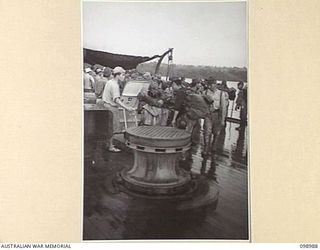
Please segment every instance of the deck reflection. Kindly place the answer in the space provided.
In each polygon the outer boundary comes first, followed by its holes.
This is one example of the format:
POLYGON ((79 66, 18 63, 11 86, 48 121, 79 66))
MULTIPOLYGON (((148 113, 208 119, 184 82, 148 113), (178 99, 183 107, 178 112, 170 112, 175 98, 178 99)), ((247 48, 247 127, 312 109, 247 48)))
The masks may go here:
POLYGON ((192 160, 181 161, 181 167, 191 170, 192 175, 209 180, 217 184, 220 190, 219 202, 216 210, 204 209, 197 209, 182 212, 168 209, 168 206, 178 206, 175 202, 163 205, 160 201, 153 201, 152 205, 149 200, 131 199, 129 204, 126 195, 117 190, 112 181, 118 171, 132 166, 133 156, 130 152, 123 152, 119 154, 110 153, 102 149, 102 145, 93 140, 85 142, 84 187, 84 215, 83 236, 84 240, 144 239, 248 239, 248 200, 247 151, 247 129, 236 130, 238 124, 227 122, 225 129, 220 135, 219 139, 218 154, 214 163, 208 158, 203 159, 201 155, 203 144, 201 132, 198 136, 199 144, 192 147, 192 160), (138 208, 144 207, 143 212, 138 208), (91 163, 94 158, 94 164, 91 163))

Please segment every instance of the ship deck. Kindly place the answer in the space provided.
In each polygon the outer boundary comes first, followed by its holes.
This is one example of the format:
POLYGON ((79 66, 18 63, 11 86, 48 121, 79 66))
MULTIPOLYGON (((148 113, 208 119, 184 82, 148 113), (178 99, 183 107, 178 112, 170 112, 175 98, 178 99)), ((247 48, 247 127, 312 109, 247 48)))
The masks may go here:
MULTIPOLYGON (((85 151, 84 174, 83 240, 115 240, 138 239, 194 239, 227 240, 249 240, 248 191, 247 142, 247 128, 236 130, 239 125, 232 122, 228 122, 219 137, 218 152, 215 164, 211 164, 211 160, 202 158, 201 153, 203 146, 201 130, 197 137, 199 143, 191 148, 192 160, 182 161, 181 166, 197 176, 201 176, 210 182, 214 182, 219 188, 219 201, 216 209, 195 209, 186 213, 181 212, 166 214, 152 210, 139 214, 123 200, 114 198, 113 194, 119 192, 114 185, 114 178, 122 169, 131 167, 133 163, 133 153, 125 148, 123 135, 117 135, 116 144, 124 150, 120 153, 111 153, 105 150, 103 142, 95 139, 86 140, 84 146, 85 151)), ((142 202, 136 201, 135 206, 141 207, 147 206, 142 202)))

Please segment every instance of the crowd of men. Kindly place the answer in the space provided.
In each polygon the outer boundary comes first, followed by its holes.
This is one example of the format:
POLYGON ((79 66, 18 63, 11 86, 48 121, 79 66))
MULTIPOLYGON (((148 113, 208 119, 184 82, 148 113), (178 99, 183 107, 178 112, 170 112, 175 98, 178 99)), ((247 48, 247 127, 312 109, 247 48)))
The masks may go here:
POLYGON ((108 139, 108 150, 112 152, 120 152, 120 149, 116 148, 113 143, 113 134, 120 132, 119 107, 131 112, 138 112, 141 118, 138 125, 161 126, 171 126, 186 130, 187 132, 192 133, 195 129, 200 127, 200 119, 204 119, 203 128, 204 144, 203 157, 210 156, 214 157, 217 145, 217 138, 222 128, 225 128, 227 114, 228 110, 229 100, 236 100, 236 110, 240 110, 241 123, 239 128, 245 127, 247 118, 247 89, 243 82, 238 83, 239 92, 236 99, 236 89, 227 87, 226 81, 219 82, 212 77, 205 79, 193 79, 191 83, 185 81, 185 78, 171 78, 166 81, 162 79, 160 75, 153 75, 149 72, 141 73, 136 70, 129 70, 125 71, 122 67, 116 67, 113 69, 107 67, 85 66, 83 75, 84 87, 84 96, 86 100, 92 99, 101 104, 113 114, 112 130, 111 135, 108 139), (125 85, 129 80, 147 80, 150 84, 148 90, 140 92, 138 96, 139 103, 137 111, 120 100, 120 96, 125 85))

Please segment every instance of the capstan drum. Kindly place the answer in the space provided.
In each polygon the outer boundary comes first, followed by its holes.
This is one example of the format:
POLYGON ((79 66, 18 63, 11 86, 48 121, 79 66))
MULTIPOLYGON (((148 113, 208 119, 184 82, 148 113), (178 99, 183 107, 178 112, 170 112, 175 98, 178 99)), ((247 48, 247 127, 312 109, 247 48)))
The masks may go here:
POLYGON ((163 195, 180 194, 186 192, 189 188, 191 180, 189 173, 178 166, 178 162, 181 154, 190 148, 191 134, 183 130, 171 127, 155 126, 140 126, 128 128, 125 134, 126 144, 128 147, 134 150, 134 163, 130 170, 124 169, 120 174, 127 189, 140 193, 154 195, 163 195))

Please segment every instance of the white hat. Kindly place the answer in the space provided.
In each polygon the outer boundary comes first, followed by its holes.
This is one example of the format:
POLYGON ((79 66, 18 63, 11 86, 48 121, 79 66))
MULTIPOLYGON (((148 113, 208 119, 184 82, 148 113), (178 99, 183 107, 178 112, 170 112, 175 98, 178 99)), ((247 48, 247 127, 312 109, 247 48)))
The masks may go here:
POLYGON ((151 80, 152 77, 150 72, 146 72, 143 76, 145 79, 150 80, 151 80))
POLYGON ((119 74, 124 73, 125 73, 125 71, 122 67, 118 66, 113 69, 113 74, 121 73, 119 74))
POLYGON ((85 68, 85 72, 87 73, 91 71, 93 71, 89 68, 85 68))

